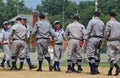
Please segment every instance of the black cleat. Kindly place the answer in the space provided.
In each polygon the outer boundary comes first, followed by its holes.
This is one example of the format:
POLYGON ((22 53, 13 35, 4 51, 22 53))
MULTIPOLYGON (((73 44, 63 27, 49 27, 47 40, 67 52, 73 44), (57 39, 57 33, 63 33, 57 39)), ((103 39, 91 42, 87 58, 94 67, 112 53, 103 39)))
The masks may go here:
POLYGON ((4 68, 4 65, 2 64, 0 64, 0 67, 4 68))
POLYGON ((35 71, 42 71, 42 68, 39 68, 35 71))
POLYGON ((59 72, 62 70, 60 68, 56 70, 59 72))
POLYGON ((98 68, 95 69, 96 73, 96 74, 100 74, 99 70, 98 69, 98 68))
POLYGON ((115 76, 118 76, 120 72, 120 68, 116 70, 115 76))
POLYGON ((81 73, 81 70, 78 70, 77 73, 81 73))
POLYGON ((57 71, 57 68, 55 67, 51 67, 55 70, 53 71, 57 71))
POLYGON ((68 73, 72 73, 72 70, 69 69, 65 72, 68 73))
POLYGON ((111 76, 112 75, 112 71, 108 71, 108 75, 111 76))
POLYGON ((32 65, 28 67, 30 68, 29 69, 31 70, 37 68, 37 66, 32 65))
POLYGON ((13 67, 8 70, 20 70, 17 68, 13 67))
POLYGON ((92 70, 91 69, 90 74, 96 74, 98 73, 94 70, 92 70))
POLYGON ((49 65, 49 71, 52 71, 53 68, 52 65, 49 65))
POLYGON ((78 71, 73 68, 72 69, 72 72, 76 72, 78 71))

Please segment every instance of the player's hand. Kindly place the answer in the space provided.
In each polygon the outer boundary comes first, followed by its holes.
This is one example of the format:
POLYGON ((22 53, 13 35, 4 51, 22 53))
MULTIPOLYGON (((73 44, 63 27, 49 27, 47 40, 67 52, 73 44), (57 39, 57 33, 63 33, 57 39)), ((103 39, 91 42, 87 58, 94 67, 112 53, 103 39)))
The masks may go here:
POLYGON ((0 39, 0 45, 3 44, 3 43, 0 39))
POLYGON ((64 48, 66 49, 68 46, 68 40, 64 40, 63 45, 64 48))
POLYGON ((86 41, 85 39, 83 44, 85 48, 87 45, 87 40, 86 41))

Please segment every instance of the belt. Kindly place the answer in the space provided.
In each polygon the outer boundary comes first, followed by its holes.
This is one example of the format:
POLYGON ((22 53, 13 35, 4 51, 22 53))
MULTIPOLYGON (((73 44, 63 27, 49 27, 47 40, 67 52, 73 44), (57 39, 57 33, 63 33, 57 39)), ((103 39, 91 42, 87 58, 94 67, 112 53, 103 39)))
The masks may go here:
POLYGON ((12 41, 18 40, 25 41, 27 40, 23 39, 12 39, 12 41))
POLYGON ((81 39, 75 38, 68 38, 71 39, 79 40, 81 39))
POLYGON ((62 43, 55 43, 55 45, 62 45, 62 43))
POLYGON ((93 37, 100 38, 104 38, 101 36, 90 36, 90 38, 93 37))
POLYGON ((2 43, 5 44, 9 44, 7 43, 2 43))
POLYGON ((42 39, 49 39, 47 38, 37 38, 37 40, 42 39))

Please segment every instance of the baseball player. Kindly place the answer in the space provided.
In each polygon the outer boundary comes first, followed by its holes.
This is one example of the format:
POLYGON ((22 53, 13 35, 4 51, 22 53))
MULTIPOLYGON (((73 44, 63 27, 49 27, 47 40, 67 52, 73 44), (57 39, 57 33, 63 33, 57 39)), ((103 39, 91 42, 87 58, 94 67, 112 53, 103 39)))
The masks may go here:
POLYGON ((8 28, 8 21, 4 21, 3 24, 3 28, 0 33, 0 41, 2 45, 4 53, 4 56, 1 63, 1 67, 5 68, 4 67, 4 64, 6 60, 7 62, 7 68, 10 68, 10 49, 8 45, 8 40, 10 33, 10 28, 8 28))
POLYGON ((26 51, 26 46, 27 36, 27 32, 25 26, 22 25, 22 20, 19 16, 16 20, 16 24, 11 27, 12 30, 11 31, 9 38, 9 43, 8 41, 9 45, 11 45, 11 56, 12 62, 12 66, 10 70, 16 70, 16 61, 19 57, 20 61, 20 65, 19 70, 22 70, 23 68, 24 61, 25 57, 26 53, 25 55, 26 51), (10 39, 12 42, 12 44, 11 44, 10 43, 10 39))
POLYGON ((64 40, 65 36, 64 31, 61 26, 60 22, 59 22, 57 19, 54 23, 55 28, 53 30, 55 34, 54 43, 55 43, 54 46, 54 63, 53 67, 55 71, 61 71, 60 66, 60 60, 62 56, 62 51, 63 47, 62 49, 62 44, 64 40))
POLYGON ((93 15, 93 18, 90 20, 86 29, 85 36, 84 34, 84 39, 87 41, 86 52, 87 59, 89 63, 90 69, 90 74, 99 74, 98 68, 100 61, 100 52, 97 50, 100 50, 102 38, 103 38, 103 34, 104 30, 103 31, 104 27, 104 23, 100 20, 99 16, 100 18, 100 13, 99 12, 95 12, 93 15))
POLYGON ((37 22, 36 23, 33 28, 32 32, 33 36, 36 35, 37 42, 37 46, 38 58, 39 65, 37 71, 42 71, 42 65, 43 57, 46 57, 44 58, 48 61, 49 67, 49 71, 52 71, 52 65, 50 61, 50 56, 48 52, 48 39, 50 35, 56 36, 55 35, 53 31, 52 32, 52 27, 50 23, 49 22, 45 20, 45 15, 44 14, 40 14, 39 16, 40 20, 37 22))
POLYGON ((120 49, 120 30, 119 32, 120 27, 120 23, 115 19, 116 15, 116 13, 112 12, 110 12, 109 15, 109 19, 110 19, 106 24, 105 34, 105 38, 108 40, 107 45, 107 52, 108 58, 110 62, 111 66, 109 72, 108 70, 108 75, 112 75, 112 73, 113 65, 116 69, 115 76, 117 76, 120 72, 120 68, 117 62, 117 56, 120 49))
POLYGON ((81 68, 82 57, 81 52, 81 48, 79 43, 82 39, 83 41, 84 31, 85 27, 80 23, 79 24, 80 18, 79 16, 74 16, 73 19, 73 23, 69 24, 66 29, 65 36, 66 34, 66 38, 69 38, 68 47, 67 53, 67 57, 68 67, 66 73, 71 73, 72 71, 71 67, 72 61, 72 57, 74 52, 76 52, 77 65, 78 67, 77 72, 80 73, 81 71, 80 67, 81 68))
POLYGON ((22 19, 22 23, 25 27, 27 31, 27 38, 26 51, 26 60, 29 66, 29 69, 33 69, 37 67, 33 65, 32 65, 31 61, 30 56, 29 43, 30 33, 30 29, 28 25, 27 24, 27 17, 23 16, 21 17, 22 19))

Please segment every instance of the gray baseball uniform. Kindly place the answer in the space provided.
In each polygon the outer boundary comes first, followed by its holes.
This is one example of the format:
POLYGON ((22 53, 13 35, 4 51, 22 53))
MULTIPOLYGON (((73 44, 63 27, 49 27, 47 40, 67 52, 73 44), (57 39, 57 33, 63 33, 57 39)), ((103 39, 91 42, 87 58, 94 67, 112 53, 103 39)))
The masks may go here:
POLYGON ((106 24, 105 35, 105 36, 107 39, 108 40, 107 45, 107 54, 109 58, 110 63, 112 60, 118 61, 117 60, 118 51, 120 48, 120 30, 119 32, 120 27, 120 23, 118 21, 117 22, 115 18, 110 19, 106 24))
POLYGON ((85 27, 76 20, 76 19, 80 19, 78 18, 80 17, 76 16, 73 18, 74 20, 75 21, 67 26, 65 34, 67 38, 68 37, 69 38, 68 45, 67 53, 67 57, 68 67, 66 73, 68 73, 72 71, 72 66, 71 68, 72 62, 72 58, 75 51, 76 53, 77 64, 78 68, 77 71, 78 73, 81 72, 81 67, 82 57, 81 52, 80 41, 83 40, 84 33, 85 27))
POLYGON ((102 39, 103 35, 103 30, 104 32, 103 28, 104 30, 104 23, 98 18, 100 17, 96 17, 90 20, 86 29, 85 35, 84 38, 88 40, 87 47, 86 46, 86 51, 87 59, 91 57, 96 59, 99 60, 100 60, 100 57, 96 57, 98 56, 94 54, 97 52, 95 52, 99 43, 102 39))
POLYGON ((75 22, 72 23, 67 26, 66 31, 65 33, 67 37, 69 37, 68 47, 68 51, 67 54, 68 58, 66 59, 71 60, 73 52, 75 52, 76 49, 77 59, 82 59, 81 50, 80 43, 79 45, 80 40, 83 40, 84 30, 85 29, 83 25, 75 21, 75 22))
POLYGON ((64 30, 60 29, 59 31, 55 30, 57 31, 53 30, 55 34, 55 38, 54 39, 55 43, 54 48, 54 60, 56 61, 60 61, 62 52, 63 47, 62 49, 62 44, 65 37, 64 30))
POLYGON ((19 58, 25 58, 26 45, 27 33, 26 29, 22 24, 18 22, 17 24, 13 25, 11 29, 12 29, 12 32, 10 34, 10 39, 12 39, 11 52, 11 56, 17 57, 17 59, 19 55, 19 58))
POLYGON ((4 57, 3 59, 7 60, 6 61, 10 60, 10 49, 8 45, 8 40, 10 33, 10 29, 8 28, 7 30, 3 29, 1 30, 0 35, 0 39, 1 39, 3 43, 2 47, 3 45, 4 57))
POLYGON ((41 19, 37 22, 36 23, 34 26, 32 33, 34 35, 36 35, 37 43, 37 50, 38 56, 39 66, 37 70, 38 71, 42 71, 42 65, 43 57, 46 57, 44 58, 48 61, 49 67, 49 71, 53 70, 52 69, 52 65, 50 59, 50 55, 48 51, 48 39, 50 35, 54 35, 55 37, 53 30, 52 32, 52 27, 48 21, 47 21, 43 18, 44 16, 43 14, 42 17, 40 16, 41 19))
POLYGON ((104 24, 100 19, 98 16, 95 16, 94 18, 89 21, 86 31, 84 37, 88 42, 86 48, 86 56, 90 66, 90 72, 91 74, 95 74, 99 73, 98 68, 100 61, 100 49, 102 45, 101 46, 102 42, 103 35, 104 29, 104 24))
POLYGON ((43 56, 48 57, 50 57, 48 51, 48 39, 51 34, 53 35, 54 34, 52 30, 52 28, 50 24, 51 23, 46 22, 48 21, 42 20, 40 21, 38 21, 35 25, 33 29, 32 34, 35 34, 37 39, 37 46, 38 56, 38 60, 41 60, 39 61, 43 60, 43 56))

